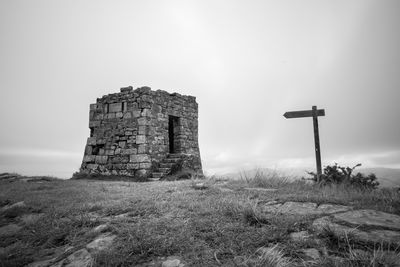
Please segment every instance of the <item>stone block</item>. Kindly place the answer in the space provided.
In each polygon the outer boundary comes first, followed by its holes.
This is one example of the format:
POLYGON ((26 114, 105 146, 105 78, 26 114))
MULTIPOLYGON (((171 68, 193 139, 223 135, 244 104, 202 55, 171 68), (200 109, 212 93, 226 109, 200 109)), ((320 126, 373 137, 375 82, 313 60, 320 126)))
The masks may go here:
POLYGON ((114 153, 114 150, 110 149, 106 149, 108 150, 105 150, 105 155, 114 155, 115 151, 114 153))
POLYGON ((137 154, 137 149, 135 148, 130 148, 126 149, 121 149, 121 154, 124 155, 128 155, 137 154))
POLYGON ((139 126, 144 125, 148 125, 149 123, 146 117, 140 117, 138 120, 138 124, 139 126))
POLYGON ((132 111, 132 116, 133 118, 137 118, 141 116, 141 111, 139 110, 136 110, 132 111))
POLYGON ((96 145, 96 137, 89 137, 87 140, 87 145, 96 145))
POLYGON ((113 103, 109 104, 109 113, 120 112, 122 112, 122 103, 113 103))
POLYGON ((85 150, 85 155, 92 155, 92 146, 86 145, 85 150))
POLYGON ((120 88, 120 92, 125 93, 125 92, 129 92, 133 91, 133 87, 131 86, 127 86, 129 87, 124 87, 120 88))
POLYGON ((95 121, 89 121, 89 127, 91 128, 95 127, 99 127, 101 124, 101 122, 97 120, 93 120, 95 121))
POLYGON ((99 139, 97 139, 96 144, 99 145, 104 145, 106 142, 106 140, 101 138, 99 139))
POLYGON ((125 113, 123 117, 124 119, 128 119, 132 118, 132 116, 131 112, 126 112, 128 113, 125 113))
POLYGON ((101 156, 97 155, 95 159, 95 162, 98 164, 106 164, 108 159, 108 156, 101 156))
POLYGON ((149 173, 149 170, 144 169, 140 169, 136 171, 135 176, 136 176, 141 178, 142 177, 147 177, 149 173))
POLYGON ((104 115, 100 113, 99 114, 95 114, 94 117, 95 120, 103 120, 104 119, 104 115))
POLYGON ((122 118, 123 117, 123 113, 121 112, 117 112, 116 114, 116 118, 122 118))
POLYGON ((127 168, 126 167, 127 164, 120 163, 116 163, 114 164, 113 165, 113 169, 119 170, 123 170, 127 168))
POLYGON ((146 126, 139 126, 138 129, 138 134, 141 135, 145 135, 146 133, 146 126))
POLYGON ((88 169, 93 171, 98 169, 99 165, 97 164, 87 164, 87 167, 88 169))
POLYGON ((128 163, 127 165, 127 169, 131 170, 134 169, 139 169, 139 163, 128 163))
POLYGON ((125 141, 121 141, 120 143, 119 141, 119 147, 121 148, 125 148, 126 144, 126 142, 125 141))
POLYGON ((147 145, 145 144, 140 144, 138 147, 138 154, 143 154, 147 153, 147 145))
POLYGON ((91 112, 92 110, 96 110, 98 107, 98 106, 95 102, 94 104, 90 104, 90 108, 91 112))
POLYGON ((151 163, 140 163, 139 166, 140 169, 150 169, 151 167, 151 163))
POLYGON ((151 113, 150 109, 145 108, 145 109, 142 110, 141 115, 143 117, 151 117, 152 113, 151 113))
POLYGON ((151 160, 149 155, 145 154, 139 154, 135 155, 131 155, 130 158, 130 162, 135 163, 139 163, 150 162, 151 160))
POLYGON ((94 162, 95 160, 95 156, 93 155, 85 155, 83 159, 83 162, 89 163, 90 162, 94 162))
POLYGON ((109 114, 105 114, 104 117, 106 119, 113 119, 117 116, 116 115, 115 113, 107 113, 109 114))
POLYGON ((136 138, 136 144, 144 144, 146 141, 146 136, 144 135, 137 135, 136 138))

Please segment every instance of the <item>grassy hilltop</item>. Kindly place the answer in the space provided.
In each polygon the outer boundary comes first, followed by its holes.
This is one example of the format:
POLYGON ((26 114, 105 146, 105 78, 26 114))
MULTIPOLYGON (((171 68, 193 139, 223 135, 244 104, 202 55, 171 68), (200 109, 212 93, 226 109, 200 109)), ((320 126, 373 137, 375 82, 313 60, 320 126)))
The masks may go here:
POLYGON ((315 233, 310 230, 314 220, 323 215, 319 214, 292 214, 277 212, 265 212, 264 206, 276 203, 297 202, 315 203, 320 206, 325 203, 349 206, 355 209, 370 209, 400 215, 400 193, 393 189, 361 190, 340 186, 321 187, 301 181, 292 181, 259 175, 255 177, 233 181, 216 179, 136 183, 124 181, 33 179, 0 180, 0 227, 3 231, 0 241, 0 266, 22 266, 41 260, 41 266, 69 266, 61 260, 86 247, 91 254, 86 255, 94 266, 184 266, 180 265, 166 265, 165 261, 170 255, 180 259, 169 262, 180 262, 186 266, 395 266, 400 261, 399 248, 391 244, 355 241, 350 238, 340 238, 327 229, 324 233, 315 233), (112 237, 112 243, 96 250, 89 250, 87 244, 93 241, 100 233, 107 233, 112 237), (293 233, 310 231, 312 238, 294 239, 293 233))

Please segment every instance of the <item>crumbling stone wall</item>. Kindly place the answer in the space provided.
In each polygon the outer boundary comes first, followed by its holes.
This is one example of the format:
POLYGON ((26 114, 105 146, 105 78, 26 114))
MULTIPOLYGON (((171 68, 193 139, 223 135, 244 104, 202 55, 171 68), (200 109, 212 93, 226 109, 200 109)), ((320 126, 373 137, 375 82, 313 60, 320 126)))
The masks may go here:
POLYGON ((97 99, 96 103, 90 105, 89 124, 90 136, 87 140, 84 156, 80 171, 87 174, 118 175, 141 177, 151 177, 153 171, 159 167, 160 161, 166 158, 169 153, 189 155, 194 158, 192 169, 202 175, 202 169, 198 141, 198 106, 195 97, 183 95, 176 93, 171 94, 161 90, 153 91, 148 87, 139 88, 135 90, 131 87, 121 88, 121 92, 107 95, 97 99))

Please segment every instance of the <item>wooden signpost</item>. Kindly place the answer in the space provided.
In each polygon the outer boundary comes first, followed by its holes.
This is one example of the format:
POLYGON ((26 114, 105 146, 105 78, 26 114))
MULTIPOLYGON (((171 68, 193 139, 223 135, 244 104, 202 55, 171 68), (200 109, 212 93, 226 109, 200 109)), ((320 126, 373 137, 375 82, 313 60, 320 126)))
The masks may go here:
POLYGON ((318 117, 319 116, 325 116, 325 110, 323 109, 317 109, 317 106, 312 106, 312 110, 296 111, 286 112, 283 116, 288 119, 292 118, 313 117, 314 134, 315 148, 316 159, 317 173, 317 181, 319 182, 322 174, 321 161, 320 145, 319 138, 318 117))

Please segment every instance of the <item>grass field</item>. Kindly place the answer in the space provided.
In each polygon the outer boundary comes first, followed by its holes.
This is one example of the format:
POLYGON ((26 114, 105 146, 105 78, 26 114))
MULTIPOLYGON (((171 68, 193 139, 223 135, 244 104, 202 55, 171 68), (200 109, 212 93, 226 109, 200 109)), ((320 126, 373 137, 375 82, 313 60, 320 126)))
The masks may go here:
POLYGON ((0 266, 23 266, 31 262, 51 257, 59 250, 67 247, 80 248, 95 238, 92 229, 106 221, 108 230, 118 235, 112 247, 95 255, 94 266, 133 266, 147 263, 159 257, 178 256, 189 266, 364 266, 366 258, 372 262, 372 266, 399 266, 393 263, 400 259, 397 249, 390 257, 385 254, 386 248, 369 244, 353 244, 349 241, 337 240, 328 235, 320 237, 331 253, 322 256, 317 260, 307 258, 303 249, 321 246, 313 241, 294 243, 289 238, 290 233, 308 229, 315 216, 307 216, 276 214, 263 214, 259 212, 259 206, 270 201, 286 202, 291 201, 341 204, 361 208, 374 209, 400 215, 400 195, 396 190, 382 189, 370 191, 363 191, 341 186, 321 187, 301 181, 286 181, 275 176, 259 175, 255 177, 232 181, 223 181, 213 178, 195 181, 191 180, 167 182, 146 182, 138 183, 122 181, 68 180, 52 180, 37 182, 15 181, 0 181, 0 207, 13 203, 23 201, 25 206, 9 210, 0 214, 0 227, 19 222, 24 217, 23 227, 15 233, 0 239, 0 266), (353 252, 362 245, 369 255, 360 257, 353 252), (247 187, 266 188, 273 188, 277 191, 246 190, 247 187), (203 187, 197 187, 196 183, 204 183, 203 187))

